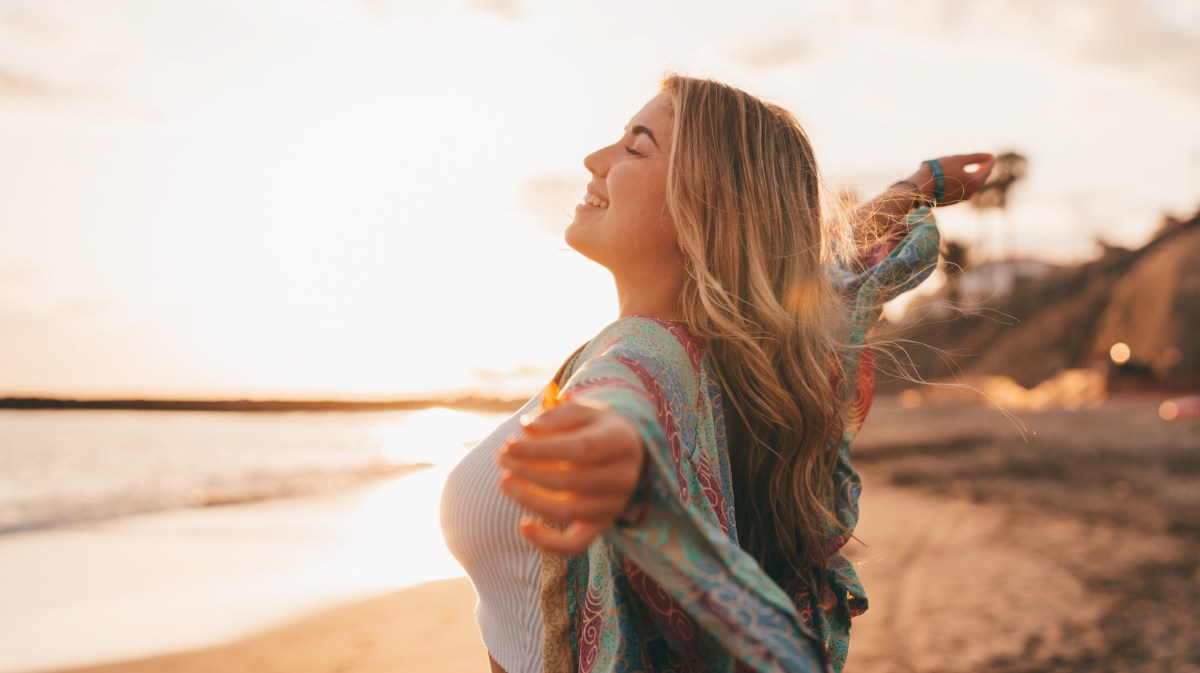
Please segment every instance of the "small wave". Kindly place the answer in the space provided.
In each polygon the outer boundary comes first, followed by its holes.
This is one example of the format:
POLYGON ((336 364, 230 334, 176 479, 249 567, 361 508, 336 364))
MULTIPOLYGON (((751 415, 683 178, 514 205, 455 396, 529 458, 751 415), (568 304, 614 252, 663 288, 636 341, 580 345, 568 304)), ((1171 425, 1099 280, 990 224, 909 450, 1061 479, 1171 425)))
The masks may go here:
POLYGON ((430 467, 429 463, 399 464, 383 463, 364 469, 340 472, 321 472, 274 475, 268 480, 197 488, 180 498, 146 493, 139 494, 129 493, 99 498, 61 498, 54 500, 33 500, 22 502, 8 502, 0 512, 0 535, 58 527, 92 523, 135 515, 180 509, 236 506, 280 499, 324 494, 384 479, 392 478, 430 467))
POLYGON ((477 441, 502 420, 499 414, 479 414, 436 408, 418 411, 368 412, 258 413, 107 411, 11 411, 0 415, 0 533, 61 526, 171 509, 228 506, 325 492, 398 475, 422 465, 454 464, 477 441))
MULTIPOLYGON (((325 484, 323 488, 302 487, 298 488, 286 485, 269 489, 220 489, 208 491, 195 492, 188 497, 188 506, 202 508, 238 505, 297 496, 310 495, 335 490, 339 485, 325 484)), ((377 478, 397 476, 420 469, 432 467, 428 462, 409 465, 391 465, 378 468, 361 475, 346 475, 348 483, 341 486, 357 485, 377 478)), ((342 478, 330 481, 343 481, 342 478)))

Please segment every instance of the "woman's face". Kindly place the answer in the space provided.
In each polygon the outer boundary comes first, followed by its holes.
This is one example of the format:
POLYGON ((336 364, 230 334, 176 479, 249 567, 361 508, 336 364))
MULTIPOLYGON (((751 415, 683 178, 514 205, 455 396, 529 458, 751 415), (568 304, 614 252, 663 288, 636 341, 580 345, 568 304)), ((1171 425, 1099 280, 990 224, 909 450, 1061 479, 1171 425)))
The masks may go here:
POLYGON ((673 123, 669 108, 669 92, 663 92, 648 102, 631 120, 621 139, 586 156, 584 164, 592 176, 582 203, 576 207, 574 218, 563 236, 569 246, 615 272, 666 262, 678 263, 675 227, 667 208, 666 195, 667 172, 673 123))

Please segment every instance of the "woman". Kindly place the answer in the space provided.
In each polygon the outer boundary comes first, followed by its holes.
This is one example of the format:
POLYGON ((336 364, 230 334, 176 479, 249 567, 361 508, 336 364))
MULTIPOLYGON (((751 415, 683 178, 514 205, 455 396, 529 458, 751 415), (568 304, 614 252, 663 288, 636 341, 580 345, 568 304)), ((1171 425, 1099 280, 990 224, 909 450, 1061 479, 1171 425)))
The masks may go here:
POLYGON ((494 671, 814 671, 843 666, 850 618, 867 607, 853 568, 838 552, 857 522, 858 478, 848 460, 848 446, 870 403, 872 376, 864 336, 885 301, 920 282, 936 263, 938 240, 928 205, 967 199, 987 179, 991 155, 964 155, 923 163, 919 171, 859 211, 857 236, 842 235, 821 213, 816 162, 805 134, 790 113, 718 82, 670 75, 659 93, 631 119, 621 139, 584 159, 593 178, 565 236, 567 244, 613 272, 621 316, 570 357, 549 387, 477 447, 449 477, 442 505, 446 541, 470 574, 479 595, 477 614, 494 671))

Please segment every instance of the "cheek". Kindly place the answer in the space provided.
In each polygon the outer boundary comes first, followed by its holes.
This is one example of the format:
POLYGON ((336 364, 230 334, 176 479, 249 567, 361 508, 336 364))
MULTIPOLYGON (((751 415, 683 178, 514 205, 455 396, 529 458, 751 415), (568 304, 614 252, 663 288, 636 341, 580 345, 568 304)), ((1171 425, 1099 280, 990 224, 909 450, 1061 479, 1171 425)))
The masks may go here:
POLYGON ((564 240, 571 247, 582 254, 611 268, 648 255, 654 258, 675 254, 675 232, 666 204, 666 181, 665 168, 657 165, 624 162, 613 167, 606 180, 610 204, 606 211, 581 213, 564 232, 564 240))
POLYGON ((649 169, 627 164, 621 172, 615 168, 608 181, 611 203, 610 209, 620 214, 620 218, 631 226, 642 227, 670 218, 666 208, 666 174, 655 165, 649 169))

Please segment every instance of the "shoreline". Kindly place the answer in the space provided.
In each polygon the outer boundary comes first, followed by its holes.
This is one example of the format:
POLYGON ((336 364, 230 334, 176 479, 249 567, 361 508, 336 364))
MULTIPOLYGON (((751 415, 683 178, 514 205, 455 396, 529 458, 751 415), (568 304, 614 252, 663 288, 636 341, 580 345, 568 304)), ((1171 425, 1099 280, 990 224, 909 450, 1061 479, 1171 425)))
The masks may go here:
POLYGON ((355 482, 315 491, 235 490, 191 497, 184 503, 163 505, 155 508, 99 514, 91 517, 62 520, 37 521, 9 526, 0 525, 0 544, 10 536, 67 530, 94 525, 102 525, 142 516, 194 510, 209 510, 294 500, 334 498, 373 488, 408 475, 435 467, 433 463, 416 463, 391 466, 377 474, 361 477, 355 482))
POLYGON ((378 401, 320 400, 243 400, 101 399, 85 400, 66 398, 21 397, 0 397, 0 410, 116 410, 237 412, 257 413, 343 411, 415 411, 439 407, 457 410, 493 413, 517 411, 529 398, 511 399, 471 397, 456 398, 378 401))
POLYGON ((334 493, 218 507, 184 509, 138 514, 116 519, 8 534, 0 537, 0 571, 5 599, 0 606, 0 633, 5 633, 5 656, 0 659, 0 672, 37 671, 140 658, 219 645, 336 606, 431 581, 464 576, 461 568, 442 543, 437 503, 450 467, 437 466, 334 493))

